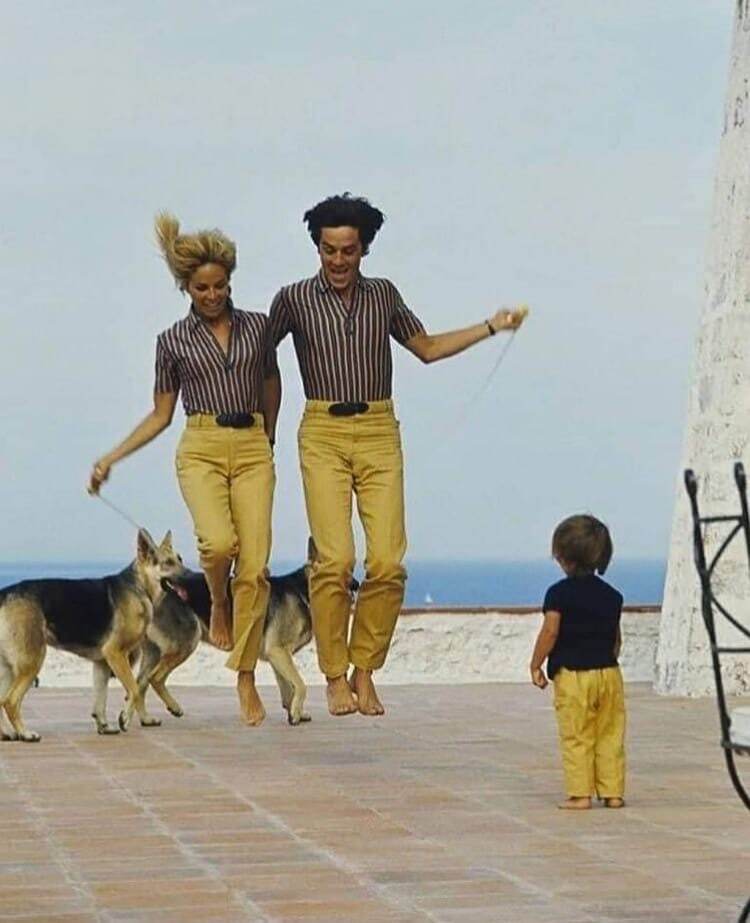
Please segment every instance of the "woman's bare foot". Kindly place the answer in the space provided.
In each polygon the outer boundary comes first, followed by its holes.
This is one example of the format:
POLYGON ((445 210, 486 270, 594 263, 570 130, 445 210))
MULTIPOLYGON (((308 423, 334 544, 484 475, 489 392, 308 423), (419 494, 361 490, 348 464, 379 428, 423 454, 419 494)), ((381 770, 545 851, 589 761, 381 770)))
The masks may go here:
POLYGON ((209 630, 209 640, 212 645, 224 651, 230 651, 233 646, 233 631, 231 605, 227 599, 220 603, 212 602, 211 608, 209 630))
POLYGON ((616 796, 618 797, 607 797, 602 799, 605 807, 615 809, 623 808, 625 806, 625 802, 622 797, 616 796))
POLYGON ((357 707, 360 713, 367 716, 379 716, 384 714, 385 710, 376 692, 372 679, 372 671, 359 669, 355 667, 350 680, 349 684, 357 700, 357 707))
POLYGON ((570 797, 564 801, 558 804, 558 808, 565 810, 586 810, 591 808, 591 797, 570 797))
POLYGON ((266 713, 255 686, 254 671, 239 671, 237 685, 241 716, 247 725, 254 726, 260 725, 266 717, 266 713))
POLYGON ((333 678, 327 677, 327 698, 329 711, 331 715, 338 716, 351 714, 357 712, 357 705, 345 675, 343 675, 333 678))

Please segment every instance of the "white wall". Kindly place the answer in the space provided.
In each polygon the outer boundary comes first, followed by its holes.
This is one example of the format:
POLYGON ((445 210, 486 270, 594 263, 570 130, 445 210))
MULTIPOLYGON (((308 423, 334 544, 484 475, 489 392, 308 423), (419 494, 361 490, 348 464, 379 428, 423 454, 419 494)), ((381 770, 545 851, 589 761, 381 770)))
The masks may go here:
MULTIPOLYGON (((750 8, 744 0, 735 3, 735 23, 714 200, 714 208, 707 255, 705 297, 690 395, 681 468, 692 467, 699 479, 701 515, 738 514, 739 503, 732 479, 733 462, 741 458, 750 470, 750 209, 750 173, 747 166, 750 143, 750 8)), ((715 683, 709 661, 707 636, 701 618, 699 585, 693 564, 692 525, 680 471, 678 482, 657 663, 656 690, 663 694, 710 695, 715 683)), ((738 618, 745 620, 750 598, 746 553, 740 537, 717 572, 714 587, 722 603, 738 618)), ((738 694, 750 692, 750 655, 739 655, 730 663, 727 657, 726 686, 728 692, 738 694)), ((747 647, 747 640, 727 625, 717 623, 721 643, 747 647)), ((717 549, 726 531, 718 526, 707 530, 708 555, 717 549)))
MULTIPOLYGON (((398 684, 421 683, 527 682, 528 665, 534 641, 542 620, 540 612, 531 610, 465 610, 405 610, 398 623, 387 665, 379 675, 379 682, 398 684)), ((626 680, 652 682, 659 623, 658 609, 625 610, 622 621, 623 643, 621 662, 626 680)), ((173 673, 171 683, 175 685, 231 685, 235 676, 223 666, 226 655, 202 644, 190 660, 173 673)), ((91 664, 73 655, 50 649, 40 677, 42 686, 89 686, 91 681, 91 664)), ((310 645, 295 657, 305 682, 312 685, 323 682, 315 660, 314 646, 310 645)), ((257 680, 262 684, 274 683, 269 666, 260 664, 257 680)))

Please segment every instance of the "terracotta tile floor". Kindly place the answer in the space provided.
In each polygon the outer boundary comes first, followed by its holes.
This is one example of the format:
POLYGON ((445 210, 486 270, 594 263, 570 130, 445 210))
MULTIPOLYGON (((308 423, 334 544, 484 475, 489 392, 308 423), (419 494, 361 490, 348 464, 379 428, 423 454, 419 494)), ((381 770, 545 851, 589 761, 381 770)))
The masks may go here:
POLYGON ((519 685, 385 687, 386 719, 328 718, 319 686, 309 691, 313 723, 293 729, 283 722, 273 689, 263 690, 272 714, 262 729, 244 729, 236 718, 232 689, 177 688, 187 714, 179 720, 166 715, 161 729, 132 728, 126 736, 100 737, 94 733, 88 690, 33 689, 26 702, 27 724, 44 735, 41 744, 0 744, 0 919, 60 923, 107 921, 230 923, 237 921, 356 921, 360 923, 472 923, 541 920, 570 923, 734 922, 750 890, 750 817, 731 789, 718 745, 714 702, 658 698, 644 685, 629 686, 629 806, 621 812, 600 809, 574 815, 556 810, 561 782, 550 696, 519 685))

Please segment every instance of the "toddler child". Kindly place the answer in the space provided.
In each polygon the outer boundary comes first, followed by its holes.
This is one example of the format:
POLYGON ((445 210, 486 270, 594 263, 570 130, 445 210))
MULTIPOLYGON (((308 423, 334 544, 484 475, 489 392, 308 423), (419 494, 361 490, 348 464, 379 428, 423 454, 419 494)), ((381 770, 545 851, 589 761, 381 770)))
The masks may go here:
POLYGON ((609 808, 623 808, 625 764, 624 749, 625 715, 623 679, 617 662, 621 644, 620 621, 623 596, 596 574, 604 574, 612 556, 613 547, 608 528, 592 515, 576 515, 563 520, 553 532, 552 554, 567 576, 547 589, 543 606, 544 622, 536 641, 530 665, 531 678, 534 685, 544 690, 548 683, 542 665, 547 659, 547 674, 554 684, 554 702, 558 725, 567 799, 558 806, 565 809, 589 809, 593 793, 609 808))

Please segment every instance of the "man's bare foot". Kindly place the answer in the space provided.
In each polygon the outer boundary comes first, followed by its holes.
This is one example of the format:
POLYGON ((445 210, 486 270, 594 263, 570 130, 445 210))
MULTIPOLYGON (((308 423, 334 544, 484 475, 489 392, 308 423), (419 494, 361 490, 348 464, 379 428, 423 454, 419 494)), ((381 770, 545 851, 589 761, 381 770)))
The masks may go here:
POLYGON ((241 716, 247 725, 254 726, 260 725, 266 717, 266 712, 255 686, 254 672, 248 671, 239 671, 237 685, 241 716))
POLYGON ((327 694, 328 706, 330 714, 335 716, 339 716, 351 714, 357 712, 357 705, 348 682, 345 675, 343 675, 333 678, 327 677, 327 694))
POLYGON ((355 667, 349 682, 351 688, 357 699, 357 706, 360 713, 367 716, 379 716, 384 714, 385 710, 377 694, 372 679, 372 671, 359 669, 355 667))
POLYGON ((618 796, 613 797, 607 797, 603 798, 603 802, 605 807, 615 809, 623 808, 625 806, 625 802, 623 798, 618 796))
POLYGON ((226 598, 222 603, 212 602, 211 608, 209 630, 209 640, 212 645, 223 651, 230 651, 233 646, 233 631, 231 605, 226 598))
POLYGON ((564 801, 558 804, 558 808, 565 810, 586 810, 591 808, 591 797, 570 797, 564 801))

